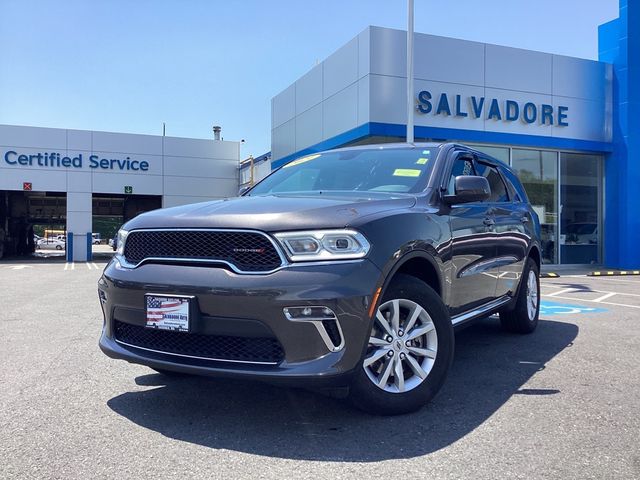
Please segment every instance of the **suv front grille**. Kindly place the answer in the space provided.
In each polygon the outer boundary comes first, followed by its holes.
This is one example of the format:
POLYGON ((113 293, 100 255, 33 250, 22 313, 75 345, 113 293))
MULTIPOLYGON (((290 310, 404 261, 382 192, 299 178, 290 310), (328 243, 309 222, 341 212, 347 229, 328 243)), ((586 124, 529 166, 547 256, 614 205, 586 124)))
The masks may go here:
POLYGON ((234 266, 237 270, 245 272, 254 272, 271 271, 281 266, 282 262, 281 258, 273 244, 265 234, 258 232, 211 230, 133 230, 128 235, 125 242, 124 253, 125 260, 131 264, 136 265, 146 259, 196 260, 200 261, 225 262, 234 266))
POLYGON ((153 350, 158 352, 214 360, 254 363, 263 363, 276 364, 284 359, 284 352, 280 343, 275 338, 259 337, 244 337, 200 334, 151 329, 141 326, 129 324, 115 320, 114 325, 114 335, 116 340, 131 346, 153 350))

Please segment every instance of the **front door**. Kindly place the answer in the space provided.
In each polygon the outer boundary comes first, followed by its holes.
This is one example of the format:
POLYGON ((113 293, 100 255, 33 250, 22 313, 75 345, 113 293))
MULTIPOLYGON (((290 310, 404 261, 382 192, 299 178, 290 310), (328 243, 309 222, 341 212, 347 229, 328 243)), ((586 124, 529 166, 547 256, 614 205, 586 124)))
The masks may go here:
MULTIPOLYGON (((451 252, 451 273, 450 314, 454 316, 487 302, 494 298, 496 287, 497 272, 495 268, 495 259, 497 252, 494 227, 495 223, 495 218, 492 205, 484 202, 474 202, 457 205, 452 205, 449 213, 452 237, 451 252)), ((461 154, 454 160, 448 183, 448 194, 454 194, 455 177, 461 175, 477 175, 473 163, 473 158, 461 154)))

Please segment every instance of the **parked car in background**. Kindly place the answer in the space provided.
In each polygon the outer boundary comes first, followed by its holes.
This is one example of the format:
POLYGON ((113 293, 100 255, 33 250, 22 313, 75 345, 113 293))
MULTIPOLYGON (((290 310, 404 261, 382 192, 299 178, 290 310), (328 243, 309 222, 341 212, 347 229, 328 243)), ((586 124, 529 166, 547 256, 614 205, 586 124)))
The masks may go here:
POLYGON ((564 233, 564 243, 587 244, 597 244, 598 240, 598 232, 597 223, 593 222, 577 222, 568 224, 564 233))
POLYGON ((44 250, 47 249, 64 250, 66 247, 66 242, 60 240, 56 238, 46 239, 43 238, 38 241, 35 248, 44 250))
POLYGON ((232 376, 323 388, 346 387, 349 399, 358 407, 377 414, 399 414, 414 411, 430 400, 441 388, 453 360, 455 327, 498 312, 504 330, 528 334, 536 329, 539 313, 540 223, 519 180, 508 165, 460 144, 384 144, 340 149, 308 155, 288 163, 254 186, 243 197, 158 210, 143 214, 126 223, 118 234, 116 254, 104 271, 97 288, 105 320, 99 346, 108 356, 146 365, 162 373, 232 376))

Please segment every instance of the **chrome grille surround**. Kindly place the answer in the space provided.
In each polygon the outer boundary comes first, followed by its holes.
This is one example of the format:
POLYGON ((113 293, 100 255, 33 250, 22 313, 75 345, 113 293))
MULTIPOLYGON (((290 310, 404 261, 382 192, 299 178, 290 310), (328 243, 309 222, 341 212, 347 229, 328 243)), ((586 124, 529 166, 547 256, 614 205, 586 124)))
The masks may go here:
MULTIPOLYGON (((200 228, 157 228, 152 229, 133 229, 128 232, 123 251, 123 255, 115 255, 122 267, 132 269, 146 263, 190 263, 206 265, 224 264, 236 273, 247 274, 263 274, 272 273, 284 267, 288 263, 277 242, 264 232, 257 230, 200 228), (206 237, 207 235, 234 236, 245 241, 251 236, 262 241, 261 247, 271 256, 271 261, 261 265, 255 265, 239 262, 231 253, 233 249, 227 245, 221 247, 223 251, 227 248, 226 255, 211 256, 183 254, 177 255, 170 252, 160 254, 152 249, 142 255, 132 255, 127 249, 131 241, 136 239, 136 235, 145 235, 149 237, 165 235, 170 237, 170 243, 174 243, 179 240, 179 234, 206 237)), ((241 244, 235 253, 242 255, 256 253, 244 251, 251 248, 241 244)), ((205 241, 200 237, 199 242, 205 241)))

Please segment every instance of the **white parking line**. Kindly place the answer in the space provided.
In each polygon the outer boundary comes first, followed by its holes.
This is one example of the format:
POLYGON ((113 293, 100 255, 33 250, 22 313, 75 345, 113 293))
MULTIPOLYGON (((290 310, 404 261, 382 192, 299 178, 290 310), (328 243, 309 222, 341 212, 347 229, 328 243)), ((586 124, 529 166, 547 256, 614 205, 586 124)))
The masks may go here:
POLYGON ((640 305, 631 305, 604 301, 596 302, 592 300, 580 298, 551 295, 542 295, 542 297, 551 297, 555 299, 560 299, 580 302, 584 302, 597 303, 601 305, 608 305, 626 307, 631 308, 640 309, 640 305))
POLYGON ((617 294, 614 292, 610 292, 606 294, 593 300, 593 302, 597 303, 602 302, 602 301, 615 295, 617 294))
POLYGON ((553 297, 564 294, 578 289, 572 288, 567 288, 554 292, 555 293, 544 295, 546 296, 553 297))
POLYGON ((601 276, 593 277, 581 275, 563 275, 562 278, 579 278, 583 280, 591 280, 596 281, 606 279, 606 283, 621 283, 628 284, 631 282, 638 282, 640 279, 640 277, 636 276, 632 276, 620 277, 615 278, 607 276, 601 276))
MULTIPOLYGON (((88 270, 98 270, 98 271, 102 270, 103 266, 99 265, 94 262, 85 262, 84 264, 88 270)), ((75 270, 75 263, 73 262, 66 262, 64 266, 64 271, 73 270, 75 270)))

